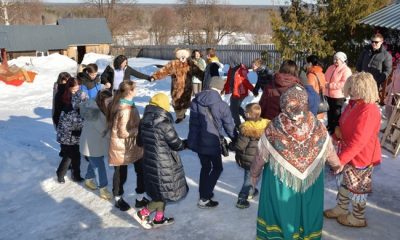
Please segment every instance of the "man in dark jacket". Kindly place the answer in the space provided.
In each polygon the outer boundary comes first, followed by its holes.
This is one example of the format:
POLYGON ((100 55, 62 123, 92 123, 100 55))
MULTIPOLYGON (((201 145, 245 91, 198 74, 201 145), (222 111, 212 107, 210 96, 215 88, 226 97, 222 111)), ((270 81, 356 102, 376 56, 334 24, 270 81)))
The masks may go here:
POLYGON ((264 61, 260 58, 258 58, 252 61, 252 67, 253 71, 257 74, 257 81, 255 86, 253 90, 253 94, 257 97, 260 89, 263 91, 265 86, 273 81, 273 72, 266 66, 264 61))
POLYGON ((197 153, 199 157, 202 166, 200 174, 199 187, 200 199, 198 203, 198 207, 203 208, 212 208, 217 206, 218 202, 212 200, 213 195, 213 191, 219 177, 223 170, 221 152, 220 137, 223 137, 222 127, 231 139, 235 139, 237 135, 235 131, 235 125, 228 104, 221 99, 220 92, 225 84, 225 80, 219 77, 212 77, 210 83, 210 90, 204 90, 196 95, 191 104, 189 124, 188 145, 189 149, 197 153))
POLYGON ((384 39, 380 32, 372 36, 371 40, 371 44, 366 47, 360 55, 355 69, 359 72, 363 71, 371 73, 377 83, 379 89, 383 82, 387 79, 390 74, 392 70, 392 57, 382 45, 384 39))

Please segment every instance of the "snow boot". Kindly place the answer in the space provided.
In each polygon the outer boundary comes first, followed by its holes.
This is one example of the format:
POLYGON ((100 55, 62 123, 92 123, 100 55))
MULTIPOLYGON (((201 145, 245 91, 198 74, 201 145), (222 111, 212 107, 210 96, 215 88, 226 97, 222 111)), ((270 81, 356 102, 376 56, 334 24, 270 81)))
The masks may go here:
POLYGON ((115 202, 115 207, 116 207, 122 211, 126 211, 130 209, 130 206, 122 197, 115 202))
POLYGON ((339 191, 337 197, 337 205, 332 209, 325 210, 324 213, 323 213, 326 218, 328 218, 332 219, 337 218, 341 215, 345 215, 348 214, 348 209, 350 201, 349 196, 348 198, 349 192, 349 190, 345 189, 342 185, 339 189, 339 191))
POLYGON ((246 199, 238 199, 237 204, 236 202, 236 207, 240 209, 242 209, 249 208, 250 204, 246 199))
POLYGON ((101 198, 107 200, 111 200, 112 198, 112 194, 110 193, 106 187, 101 188, 99 189, 100 197, 101 198))
POLYGON ((366 202, 363 202, 357 203, 353 201, 352 202, 353 211, 351 213, 344 215, 342 215, 337 218, 337 222, 343 225, 353 227, 366 227, 367 223, 365 217, 366 202))
POLYGON ((88 189, 92 190, 96 190, 97 188, 97 186, 93 179, 86 179, 85 181, 85 185, 88 189))

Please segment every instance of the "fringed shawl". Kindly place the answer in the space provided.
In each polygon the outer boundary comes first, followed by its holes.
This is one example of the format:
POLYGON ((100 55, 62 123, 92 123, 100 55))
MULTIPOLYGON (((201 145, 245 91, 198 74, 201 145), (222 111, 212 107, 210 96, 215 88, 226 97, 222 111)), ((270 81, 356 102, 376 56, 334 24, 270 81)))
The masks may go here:
POLYGON ((282 113, 275 118, 266 130, 264 135, 259 142, 259 156, 265 161, 270 163, 269 166, 272 171, 283 183, 297 192, 305 192, 315 181, 319 176, 324 166, 325 161, 330 139, 325 127, 308 111, 307 100, 307 94, 299 85, 291 88, 281 96, 281 105, 282 113))

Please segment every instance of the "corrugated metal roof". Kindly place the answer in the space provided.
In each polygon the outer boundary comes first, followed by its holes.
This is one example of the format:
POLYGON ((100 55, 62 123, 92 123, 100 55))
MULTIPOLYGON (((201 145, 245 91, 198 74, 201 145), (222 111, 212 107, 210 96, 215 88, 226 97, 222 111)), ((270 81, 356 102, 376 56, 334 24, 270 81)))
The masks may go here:
POLYGON ((64 49, 68 46, 65 37, 64 31, 62 27, 54 25, 2 25, 0 28, 0 32, 4 32, 4 34, 8 40, 8 47, 5 48, 9 51, 46 51, 51 49, 56 50, 60 49, 64 49))
POLYGON ((101 44, 112 44, 112 37, 105 18, 66 18, 64 19, 59 19, 57 24, 64 27, 66 35, 67 42, 71 45, 101 44))
POLYGON ((360 23, 378 27, 382 27, 387 28, 400 30, 400 1, 397 1, 397 3, 388 6, 376 12, 371 14, 365 18, 360 21, 360 23))
POLYGON ((3 48, 8 49, 10 46, 8 38, 8 36, 7 32, 0 32, 0 49, 3 48))

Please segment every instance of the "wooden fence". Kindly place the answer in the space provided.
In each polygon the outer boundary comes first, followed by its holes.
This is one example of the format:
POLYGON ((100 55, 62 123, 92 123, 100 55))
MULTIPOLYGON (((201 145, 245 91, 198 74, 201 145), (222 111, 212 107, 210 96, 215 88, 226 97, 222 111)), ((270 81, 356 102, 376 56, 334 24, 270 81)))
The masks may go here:
MULTIPOLYGON (((217 55, 222 63, 228 63, 230 54, 238 54, 243 64, 249 67, 251 66, 251 62, 256 58, 263 58, 271 69, 276 70, 282 62, 281 55, 276 50, 274 44, 270 44, 266 45, 218 45, 214 46, 206 45, 153 45, 131 46, 112 46, 112 55, 124 54, 128 57, 143 57, 159 59, 170 60, 175 58, 174 54, 175 48, 188 48, 191 50, 197 49, 204 53, 207 48, 213 47, 217 50, 217 55)), ((301 55, 297 55, 294 60, 302 67, 305 58, 301 55)))

